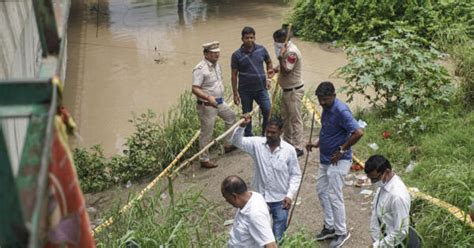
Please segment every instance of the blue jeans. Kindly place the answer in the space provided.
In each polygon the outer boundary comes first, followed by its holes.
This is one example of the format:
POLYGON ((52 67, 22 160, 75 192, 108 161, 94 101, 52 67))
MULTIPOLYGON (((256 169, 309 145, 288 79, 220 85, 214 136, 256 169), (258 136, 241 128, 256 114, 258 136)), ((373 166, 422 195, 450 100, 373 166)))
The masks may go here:
POLYGON ((283 202, 282 201, 278 202, 266 202, 270 209, 270 213, 272 217, 273 223, 273 229, 272 227, 273 233, 277 241, 278 242, 282 240, 283 235, 286 230, 287 226, 287 222, 289 209, 284 209, 283 206, 283 202))
MULTIPOLYGON (((263 117, 262 126, 262 136, 264 135, 269 116, 271 106, 270 99, 268 92, 264 89, 265 90, 253 91, 239 91, 240 99, 241 99, 242 109, 243 113, 247 113, 253 110, 253 101, 256 101, 260 108, 262 112, 263 117)), ((249 136, 253 136, 252 129, 252 123, 249 123, 245 129, 244 136, 248 137, 249 136)))

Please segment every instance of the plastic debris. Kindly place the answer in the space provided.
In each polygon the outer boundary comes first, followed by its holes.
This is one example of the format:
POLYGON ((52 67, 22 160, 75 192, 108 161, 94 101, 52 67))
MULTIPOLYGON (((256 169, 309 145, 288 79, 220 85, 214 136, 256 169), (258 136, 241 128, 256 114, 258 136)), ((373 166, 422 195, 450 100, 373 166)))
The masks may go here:
POLYGON ((369 146, 369 147, 375 151, 379 149, 379 146, 375 143, 371 143, 367 145, 369 146))
POLYGON ((391 133, 388 131, 384 131, 382 134, 384 139, 387 139, 391 137, 391 133))
POLYGON ((357 122, 360 128, 365 129, 365 128, 367 125, 367 123, 366 122, 362 120, 358 120, 357 122))
POLYGON ((160 196, 160 199, 166 199, 167 198, 167 194, 166 193, 162 193, 160 196))
POLYGON ((355 176, 356 177, 356 181, 354 185, 354 186, 358 187, 369 186, 371 185, 371 183, 368 177, 364 174, 360 174, 355 176))
POLYGON ((233 224, 234 220, 235 219, 230 219, 225 221, 224 222, 224 226, 228 226, 233 224))
POLYGON ((129 179, 126 184, 126 188, 130 188, 132 185, 131 181, 129 179))
POLYGON ((300 198, 299 198, 295 204, 297 206, 301 205, 302 201, 300 198))
POLYGON ((418 164, 414 161, 412 159, 406 168, 405 172, 409 173, 412 172, 417 165, 418 164))
POLYGON ((344 184, 348 186, 350 186, 354 185, 354 181, 352 180, 348 180, 350 181, 344 181, 344 184))
POLYGON ((372 195, 373 191, 371 190, 365 189, 361 191, 360 194, 369 196, 372 195))
POLYGON ((93 213, 97 212, 97 209, 93 207, 88 207, 87 210, 87 212, 93 213))

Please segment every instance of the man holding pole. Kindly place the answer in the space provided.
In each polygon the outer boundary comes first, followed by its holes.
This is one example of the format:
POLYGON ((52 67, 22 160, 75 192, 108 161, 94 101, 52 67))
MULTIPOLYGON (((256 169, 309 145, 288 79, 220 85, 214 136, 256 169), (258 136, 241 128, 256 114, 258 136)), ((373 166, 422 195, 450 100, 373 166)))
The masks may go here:
POLYGON ((322 240, 334 238, 330 244, 330 247, 340 247, 349 239, 350 235, 346 227, 345 218, 345 210, 343 194, 342 190, 343 186, 344 177, 348 172, 352 163, 352 155, 351 148, 363 135, 362 130, 354 119, 348 106, 336 98, 334 85, 330 82, 326 81, 319 84, 316 90, 316 95, 323 110, 321 118, 321 127, 319 140, 314 144, 310 143, 306 146, 309 152, 314 147, 320 149, 320 163, 319 174, 317 178, 317 190, 319 199, 324 212, 324 225, 321 233, 316 235, 316 240, 322 240))
POLYGON ((273 220, 273 232, 277 240, 280 241, 287 226, 288 212, 291 207, 293 199, 296 195, 301 179, 301 173, 295 150, 291 145, 281 139, 282 129, 283 123, 278 119, 273 119, 269 121, 265 133, 267 137, 243 137, 245 126, 252 121, 250 115, 244 115, 244 120, 240 126, 235 129, 232 138, 232 143, 237 147, 251 155, 254 161, 254 175, 252 183, 253 188, 263 196, 270 209, 270 213, 273 220))
MULTIPOLYGON (((229 106, 224 102, 223 98, 224 90, 221 67, 217 62, 220 54, 219 42, 215 41, 201 45, 203 46, 204 59, 196 65, 192 73, 192 91, 197 97, 197 109, 199 116, 201 126, 201 130, 199 142, 200 149, 202 149, 211 141, 216 117, 217 115, 224 120, 226 130, 235 122, 235 114, 229 106)), ((218 166, 209 159, 209 154, 207 150, 200 157, 201 168, 214 168, 218 166)), ((225 140, 224 149, 226 153, 235 149, 235 147, 228 144, 229 137, 225 140)))
POLYGON ((278 83, 282 89, 281 110, 281 114, 284 121, 284 140, 293 145, 294 146, 298 157, 303 155, 303 123, 301 110, 303 95, 304 97, 304 85, 301 77, 302 71, 302 58, 301 53, 297 47, 292 43, 288 29, 282 28, 277 30, 273 34, 275 52, 279 62, 278 66, 274 68, 275 73, 279 72, 278 79, 278 83))

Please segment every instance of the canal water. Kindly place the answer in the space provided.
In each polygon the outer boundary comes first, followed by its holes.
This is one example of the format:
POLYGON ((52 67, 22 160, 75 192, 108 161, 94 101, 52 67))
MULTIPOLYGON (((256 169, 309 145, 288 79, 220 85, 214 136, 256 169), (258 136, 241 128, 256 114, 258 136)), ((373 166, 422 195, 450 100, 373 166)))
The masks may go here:
MULTIPOLYGON (((161 114, 176 104, 180 95, 186 90, 191 90, 191 70, 202 58, 202 43, 218 40, 221 45, 220 61, 223 71, 226 87, 230 87, 230 56, 241 45, 240 32, 245 25, 255 27, 257 43, 264 45, 275 60, 272 33, 281 26, 292 7, 283 1, 269 0, 183 0, 182 7, 178 7, 178 0, 73 0, 68 31, 68 52, 67 75, 65 86, 64 103, 71 111, 78 124, 79 132, 82 138, 76 145, 83 147, 101 144, 108 155, 120 152, 124 139, 132 133, 133 129, 129 121, 132 112, 141 113, 149 109, 161 114)), ((313 90, 318 82, 329 79, 339 86, 343 83, 333 75, 334 71, 345 63, 344 53, 327 45, 301 41, 295 38, 293 40, 300 49, 304 57, 303 75, 307 90, 313 90)), ((360 105, 360 99, 357 99, 350 106, 360 105)))

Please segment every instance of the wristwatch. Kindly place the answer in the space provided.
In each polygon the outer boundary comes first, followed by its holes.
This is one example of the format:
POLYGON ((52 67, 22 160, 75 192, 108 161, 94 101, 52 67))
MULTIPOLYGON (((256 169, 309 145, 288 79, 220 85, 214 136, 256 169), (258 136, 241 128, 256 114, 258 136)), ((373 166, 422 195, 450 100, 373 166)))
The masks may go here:
POLYGON ((340 154, 344 154, 347 150, 345 150, 341 147, 343 146, 339 146, 339 150, 338 148, 340 154))

